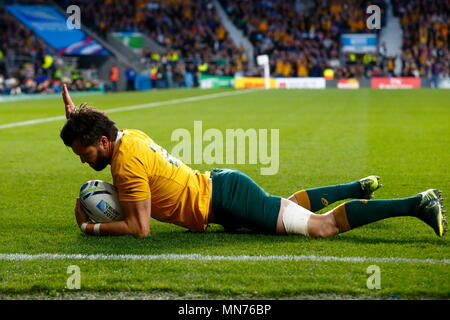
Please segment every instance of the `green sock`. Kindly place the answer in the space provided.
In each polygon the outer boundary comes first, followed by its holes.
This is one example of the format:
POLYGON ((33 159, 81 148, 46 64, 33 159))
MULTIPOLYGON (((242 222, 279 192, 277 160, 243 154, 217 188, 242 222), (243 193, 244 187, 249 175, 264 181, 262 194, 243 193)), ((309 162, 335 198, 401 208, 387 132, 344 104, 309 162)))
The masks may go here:
POLYGON ((350 183, 328 186, 308 189, 300 191, 294 194, 297 200, 298 204, 313 212, 318 211, 331 204, 337 201, 351 198, 355 198, 357 199, 362 197, 362 191, 361 186, 359 180, 350 183))
POLYGON ((401 199, 379 200, 353 200, 345 203, 339 206, 335 209, 333 211, 340 232, 344 232, 354 228, 388 218, 402 216, 415 216, 417 208, 421 200, 420 194, 415 196, 401 199))

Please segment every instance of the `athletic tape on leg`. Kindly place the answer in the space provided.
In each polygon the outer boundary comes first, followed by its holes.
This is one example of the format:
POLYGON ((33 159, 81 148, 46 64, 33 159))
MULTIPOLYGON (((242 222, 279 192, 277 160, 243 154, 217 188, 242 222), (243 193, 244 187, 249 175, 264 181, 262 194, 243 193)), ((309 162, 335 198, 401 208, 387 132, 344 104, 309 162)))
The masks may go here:
POLYGON ((301 234, 309 237, 308 228, 308 222, 312 213, 308 210, 290 201, 289 201, 288 205, 284 208, 284 212, 282 220, 287 234, 301 234))

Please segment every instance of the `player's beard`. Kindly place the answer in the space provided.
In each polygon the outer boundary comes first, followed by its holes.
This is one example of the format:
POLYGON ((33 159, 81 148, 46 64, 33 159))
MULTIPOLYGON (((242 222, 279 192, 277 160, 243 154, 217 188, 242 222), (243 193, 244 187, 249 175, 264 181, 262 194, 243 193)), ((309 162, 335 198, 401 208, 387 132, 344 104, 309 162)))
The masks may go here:
POLYGON ((91 165, 91 166, 94 170, 99 171, 103 170, 109 163, 109 158, 105 156, 105 154, 106 152, 100 149, 99 150, 99 151, 97 159, 94 164, 95 165, 91 165))

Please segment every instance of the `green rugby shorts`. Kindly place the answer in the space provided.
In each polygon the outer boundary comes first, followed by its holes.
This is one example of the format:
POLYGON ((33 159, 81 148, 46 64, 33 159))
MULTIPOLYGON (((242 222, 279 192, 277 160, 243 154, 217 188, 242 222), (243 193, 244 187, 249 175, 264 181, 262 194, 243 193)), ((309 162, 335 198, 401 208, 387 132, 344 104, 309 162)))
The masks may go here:
POLYGON ((266 192, 249 177, 240 171, 232 169, 215 169, 211 171, 212 187, 212 204, 213 210, 217 223, 221 224, 227 231, 232 231, 241 228, 246 228, 258 232, 275 234, 278 216, 281 203, 281 197, 273 196, 266 192))

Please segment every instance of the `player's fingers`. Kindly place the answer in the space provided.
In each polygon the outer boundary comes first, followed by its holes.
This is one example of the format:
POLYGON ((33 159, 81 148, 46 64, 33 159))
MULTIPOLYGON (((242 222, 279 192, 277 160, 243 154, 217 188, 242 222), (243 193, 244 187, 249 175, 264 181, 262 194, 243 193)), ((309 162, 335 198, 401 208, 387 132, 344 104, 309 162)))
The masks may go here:
POLYGON ((77 201, 77 207, 80 212, 85 213, 85 211, 81 203, 81 198, 78 197, 76 201, 77 201))
POLYGON ((69 94, 68 95, 68 90, 66 84, 63 85, 63 90, 62 95, 65 102, 67 101, 67 98, 69 94))
POLYGON ((67 97, 70 97, 67 85, 65 82, 63 85, 63 95, 67 97))
POLYGON ((64 84, 63 87, 63 91, 62 95, 63 99, 66 109, 66 117, 69 118, 70 112, 71 114, 74 110, 74 105, 70 97, 66 84, 64 84))
POLYGON ((76 200, 76 208, 77 210, 81 209, 81 204, 79 196, 76 200))
POLYGON ((64 105, 65 103, 65 108, 66 118, 69 119, 70 115, 71 112, 73 111, 71 107, 71 104, 68 98, 67 88, 64 84, 63 89, 63 94, 62 94, 64 105))

